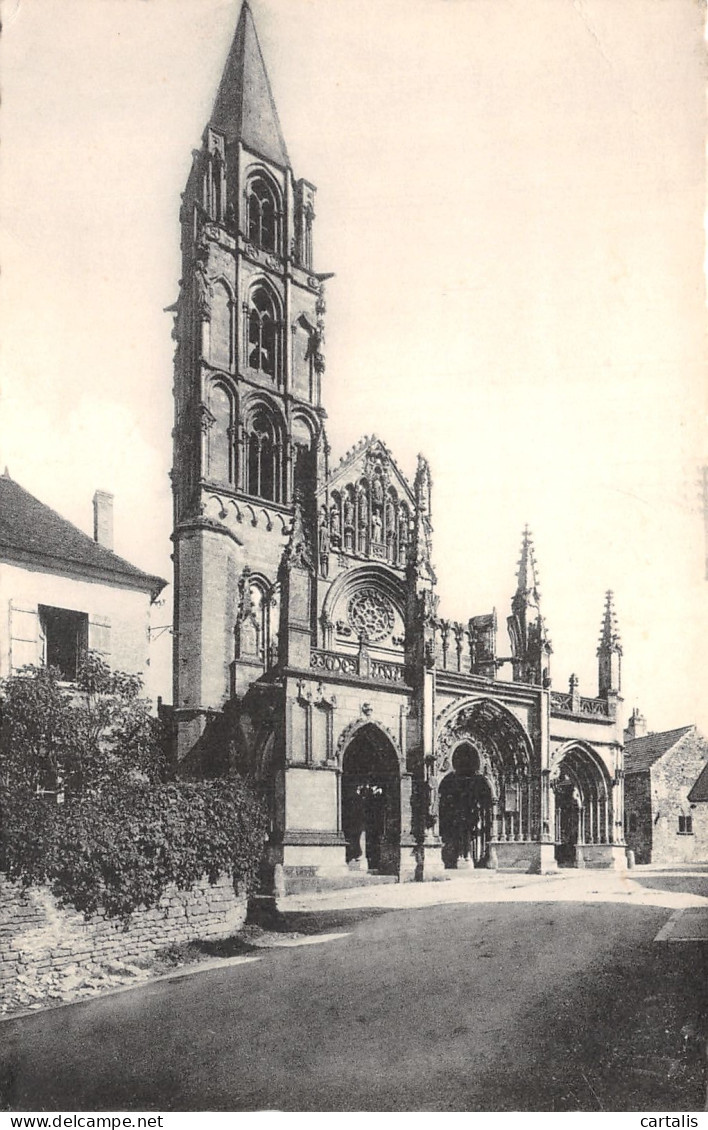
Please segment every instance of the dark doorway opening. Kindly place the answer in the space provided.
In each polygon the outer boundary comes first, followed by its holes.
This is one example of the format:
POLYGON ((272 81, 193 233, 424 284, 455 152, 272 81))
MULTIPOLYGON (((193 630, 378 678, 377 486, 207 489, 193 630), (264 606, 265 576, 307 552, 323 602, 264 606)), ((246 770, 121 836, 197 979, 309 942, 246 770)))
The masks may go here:
POLYGON ((452 759, 452 771, 443 778, 440 787, 440 833, 443 843, 442 856, 446 868, 453 869, 466 866, 483 867, 488 863, 492 826, 492 794, 488 781, 481 772, 479 755, 471 744, 463 743, 455 749, 452 759))
POLYGON ((556 786, 555 792, 556 814, 556 861, 560 867, 575 867, 577 860, 577 846, 579 842, 581 805, 579 791, 572 781, 563 777, 556 786))
POLYGON ((390 740, 374 724, 367 724, 358 730, 345 751, 342 766, 342 829, 347 842, 347 862, 351 863, 364 857, 370 870, 386 874, 397 874, 400 866, 400 772, 398 758, 390 740))

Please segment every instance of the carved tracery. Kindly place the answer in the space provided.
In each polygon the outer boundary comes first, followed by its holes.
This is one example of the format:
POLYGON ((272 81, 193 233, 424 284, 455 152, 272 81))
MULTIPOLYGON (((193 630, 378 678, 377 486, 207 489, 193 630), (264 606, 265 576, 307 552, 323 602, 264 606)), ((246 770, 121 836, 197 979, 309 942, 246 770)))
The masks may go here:
POLYGON ((390 465, 384 455, 368 453, 361 477, 332 492, 327 501, 329 520, 329 538, 333 549, 342 549, 346 552, 385 561, 397 567, 405 567, 410 537, 410 509, 407 500, 399 498, 398 491, 391 481, 390 465))

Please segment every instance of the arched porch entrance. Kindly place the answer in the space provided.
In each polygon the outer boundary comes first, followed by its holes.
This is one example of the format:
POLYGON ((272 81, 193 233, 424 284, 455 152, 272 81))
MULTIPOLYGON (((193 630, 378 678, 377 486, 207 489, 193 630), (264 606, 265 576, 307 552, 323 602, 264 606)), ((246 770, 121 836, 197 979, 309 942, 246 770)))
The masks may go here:
POLYGON ((348 863, 365 862, 370 870, 386 874, 398 874, 400 862, 400 769, 397 754, 390 739, 373 723, 367 723, 356 731, 345 749, 342 760, 341 796, 342 830, 347 842, 346 857, 348 863))
POLYGON ((508 709, 491 699, 479 699, 455 709, 440 728, 436 745, 436 763, 443 776, 439 788, 439 834, 442 841, 442 857, 446 867, 484 866, 490 861, 490 848, 511 842, 528 842, 538 838, 539 814, 535 808, 531 769, 532 748, 530 740, 520 722, 508 709))
POLYGON ((562 751, 552 772, 551 782, 555 798, 555 855, 559 866, 583 866, 583 845, 609 844, 611 837, 610 790, 611 784, 607 770, 597 755, 585 747, 577 745, 562 751))
POLYGON ((489 783, 481 772, 480 755, 469 742, 462 742, 452 753, 452 769, 442 780, 439 791, 440 819, 440 835, 443 842, 443 862, 447 868, 476 867, 484 866, 487 862, 492 829, 492 792, 489 783))

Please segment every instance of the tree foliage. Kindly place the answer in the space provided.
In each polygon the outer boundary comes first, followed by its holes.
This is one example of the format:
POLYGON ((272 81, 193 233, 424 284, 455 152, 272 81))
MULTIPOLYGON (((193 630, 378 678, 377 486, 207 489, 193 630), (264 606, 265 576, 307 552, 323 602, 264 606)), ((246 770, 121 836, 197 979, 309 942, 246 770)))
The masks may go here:
POLYGON ((0 727, 0 816, 2 831, 0 865, 8 877, 26 884, 49 883, 59 900, 89 914, 103 907, 110 916, 127 917, 135 908, 155 906, 170 883, 185 890, 206 874, 212 883, 226 871, 245 891, 254 883, 266 833, 265 809, 251 783, 234 777, 207 782, 185 782, 171 777, 161 725, 152 716, 139 677, 112 671, 99 656, 89 653, 73 689, 60 685, 58 671, 39 667, 7 680, 2 688, 2 721, 0 727))

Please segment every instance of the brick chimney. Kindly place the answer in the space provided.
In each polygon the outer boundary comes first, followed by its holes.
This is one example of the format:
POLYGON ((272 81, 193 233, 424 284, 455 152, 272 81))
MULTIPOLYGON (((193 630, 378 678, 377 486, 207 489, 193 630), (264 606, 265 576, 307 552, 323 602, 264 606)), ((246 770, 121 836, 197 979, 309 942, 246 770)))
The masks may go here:
POLYGON ((94 540, 106 549, 113 550, 113 494, 98 489, 94 495, 93 502, 94 524, 94 540))
POLYGON ((636 738, 646 736, 647 732, 647 725, 645 717, 639 711, 636 707, 633 710, 624 733, 624 741, 627 742, 636 738))

